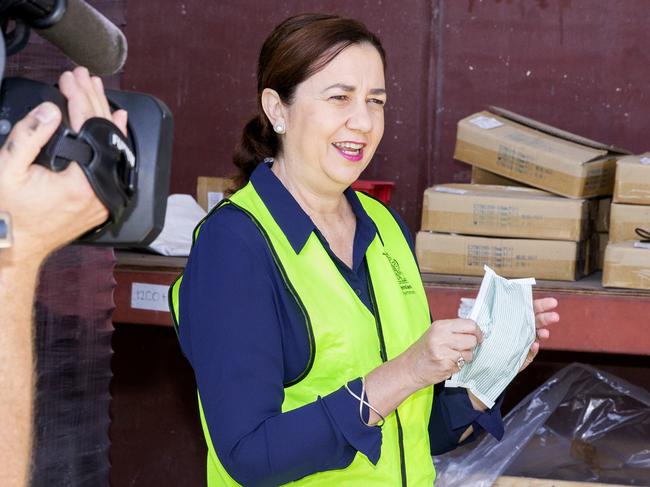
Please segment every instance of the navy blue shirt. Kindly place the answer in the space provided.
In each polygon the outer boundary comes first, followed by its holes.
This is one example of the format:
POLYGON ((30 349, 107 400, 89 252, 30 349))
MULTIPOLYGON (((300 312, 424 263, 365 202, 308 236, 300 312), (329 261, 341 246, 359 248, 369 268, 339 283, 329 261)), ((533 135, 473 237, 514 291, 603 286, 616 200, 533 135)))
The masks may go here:
MULTIPOLYGON (((284 385, 299 376, 306 366, 309 358, 309 341, 305 321, 299 307, 287 289, 264 239, 255 225, 244 213, 227 204, 205 222, 191 251, 180 290, 180 340, 183 351, 193 367, 210 435, 217 455, 230 475, 243 485, 278 485, 321 471, 344 468, 351 463, 356 453, 361 452, 376 464, 380 455, 382 433, 379 427, 368 427, 359 420, 359 402, 343 388, 304 406, 283 414, 284 385)), ((300 252, 311 233, 315 232, 346 280, 367 307, 372 311, 364 253, 378 231, 353 191, 348 189, 345 195, 356 217, 352 269, 338 259, 311 220, 264 162, 252 173, 251 182, 296 252, 300 252)), ((469 425, 475 426, 469 442, 484 428, 500 439, 504 433, 499 404, 483 413, 474 410, 464 389, 448 389, 437 385, 429 429, 432 454, 438 454, 455 448, 461 435, 469 425)), ((413 240, 403 221, 394 214, 413 250, 413 240)), ((361 393, 360 378, 348 384, 357 394, 361 393)))

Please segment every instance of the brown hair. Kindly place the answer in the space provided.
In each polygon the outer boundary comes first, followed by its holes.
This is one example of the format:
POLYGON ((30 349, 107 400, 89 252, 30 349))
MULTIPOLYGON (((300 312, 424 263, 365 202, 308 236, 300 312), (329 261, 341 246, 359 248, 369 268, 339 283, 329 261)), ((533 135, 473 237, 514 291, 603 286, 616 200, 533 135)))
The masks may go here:
POLYGON ((240 171, 236 184, 237 189, 245 185, 256 166, 266 158, 274 157, 281 151, 281 142, 262 108, 261 96, 264 89, 269 88, 276 91, 285 105, 291 104, 297 85, 322 69, 336 56, 348 46, 367 42, 376 48, 379 53, 385 69, 386 64, 385 53, 378 37, 367 29, 364 24, 356 20, 333 15, 317 14, 302 14, 287 19, 275 27, 262 46, 257 66, 257 114, 245 125, 241 140, 233 156, 233 161, 240 171))

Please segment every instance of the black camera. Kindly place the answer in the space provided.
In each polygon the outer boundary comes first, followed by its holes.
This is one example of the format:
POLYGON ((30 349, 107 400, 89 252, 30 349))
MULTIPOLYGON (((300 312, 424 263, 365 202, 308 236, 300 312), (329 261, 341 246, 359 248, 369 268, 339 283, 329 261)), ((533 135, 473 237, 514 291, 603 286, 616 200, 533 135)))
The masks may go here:
MULTIPOLYGON (((54 171, 64 170, 72 160, 79 162, 96 194, 109 210, 110 216, 107 223, 81 237, 79 242, 118 247, 145 247, 157 237, 164 223, 171 165, 173 124, 171 112, 163 102, 150 95, 106 89, 106 95, 113 110, 122 109, 128 111, 128 133, 124 135, 112 124, 100 119, 90 119, 77 134, 70 129, 67 117, 67 104, 65 98, 56 87, 37 81, 20 78, 3 78, 0 93, 0 144, 4 143, 13 125, 41 103, 47 101, 55 103, 63 114, 62 123, 35 161, 54 171)), ((7 55, 15 53, 26 44, 30 27, 44 30, 65 22, 67 7, 75 7, 69 18, 87 25, 86 16, 99 15, 81 0, 1 0, 0 5, 0 17, 3 33, 7 55)), ((5 50, 0 45, 0 75, 4 75, 5 50)), ((65 24, 61 32, 67 31, 65 24)))

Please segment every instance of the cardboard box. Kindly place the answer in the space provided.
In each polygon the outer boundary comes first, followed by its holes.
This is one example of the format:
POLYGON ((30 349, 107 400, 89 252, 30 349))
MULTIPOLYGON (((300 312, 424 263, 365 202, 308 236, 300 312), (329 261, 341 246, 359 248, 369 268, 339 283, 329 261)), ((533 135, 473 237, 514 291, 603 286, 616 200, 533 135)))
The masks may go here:
POLYGON ((524 184, 519 182, 480 168, 476 166, 471 166, 471 184, 503 185, 501 186, 525 186, 524 184))
POLYGON ((197 201, 201 207, 208 211, 209 211, 222 199, 226 196, 228 192, 232 190, 234 183, 232 179, 219 177, 207 177, 199 176, 197 179, 197 201))
POLYGON ((586 242, 587 245, 586 250, 585 268, 584 275, 589 275, 595 272, 603 269, 604 256, 609 237, 609 233, 592 233, 591 237, 586 242))
POLYGON ((611 205, 610 228, 610 243, 616 243, 631 240, 638 240, 640 237, 636 234, 635 229, 640 228, 650 231, 650 206, 621 204, 614 203, 611 205))
POLYGON ((595 216, 594 223, 594 227, 596 232, 604 233, 609 232, 610 211, 611 211, 612 198, 601 198, 594 201, 595 216))
POLYGON ((596 250, 594 242, 594 235, 591 235, 591 237, 585 241, 585 255, 583 272, 583 276, 587 276, 595 271, 596 263, 597 256, 595 254, 596 250))
POLYGON ((617 162, 616 169, 616 178, 614 190, 614 202, 621 203, 650 205, 650 152, 642 155, 624 157, 617 162))
POLYGON ((532 188, 469 184, 444 184, 429 188, 424 192, 422 223, 422 229, 438 232, 490 236, 579 241, 587 238, 589 225, 589 208, 587 200, 565 198, 532 188))
POLYGON ((583 275, 587 276, 596 271, 598 259, 598 243, 597 234, 592 234, 585 242, 585 254, 583 275))
POLYGON ((454 158, 529 185, 568 197, 583 198, 612 194, 614 180, 615 162, 618 157, 629 152, 580 137, 499 108, 491 107, 489 111, 477 113, 459 121, 454 158))
POLYGON ((636 289, 650 289, 650 249, 646 248, 634 248, 634 242, 621 242, 607 245, 603 273, 603 286, 608 287, 618 287, 636 289))
POLYGON ((609 233, 597 233, 598 243, 598 261, 597 270, 603 270, 605 256, 606 248, 609 242, 609 233))
POLYGON ((505 239, 435 233, 420 231, 416 237, 416 252, 420 268, 424 272, 482 276, 484 272, 483 267, 486 263, 502 276, 511 278, 526 277, 555 280, 574 280, 581 276, 584 270, 585 250, 584 243, 564 241, 520 239, 505 239))

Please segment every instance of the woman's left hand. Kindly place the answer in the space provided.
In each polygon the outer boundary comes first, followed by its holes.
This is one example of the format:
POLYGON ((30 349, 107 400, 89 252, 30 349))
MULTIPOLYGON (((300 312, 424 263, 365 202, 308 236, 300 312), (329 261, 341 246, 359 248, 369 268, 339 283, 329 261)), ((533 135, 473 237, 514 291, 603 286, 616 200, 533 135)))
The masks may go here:
MULTIPOLYGON (((558 306, 558 301, 554 298, 535 299, 533 303, 535 315, 536 339, 529 350, 528 354, 518 373, 524 370, 533 361, 539 350, 541 340, 547 340, 550 336, 549 325, 559 322, 560 318, 559 314, 553 310, 558 306)), ((484 411, 488 408, 467 388, 468 396, 475 410, 484 411)), ((472 430, 468 429, 461 438, 461 442, 470 434, 472 430)))
POLYGON ((533 360, 539 351, 540 341, 548 339, 550 335, 549 325, 559 322, 560 318, 559 314, 553 310, 558 306, 558 301, 554 298, 542 298, 533 301, 535 315, 536 339, 532 345, 526 358, 519 371, 520 372, 526 368, 533 360))

